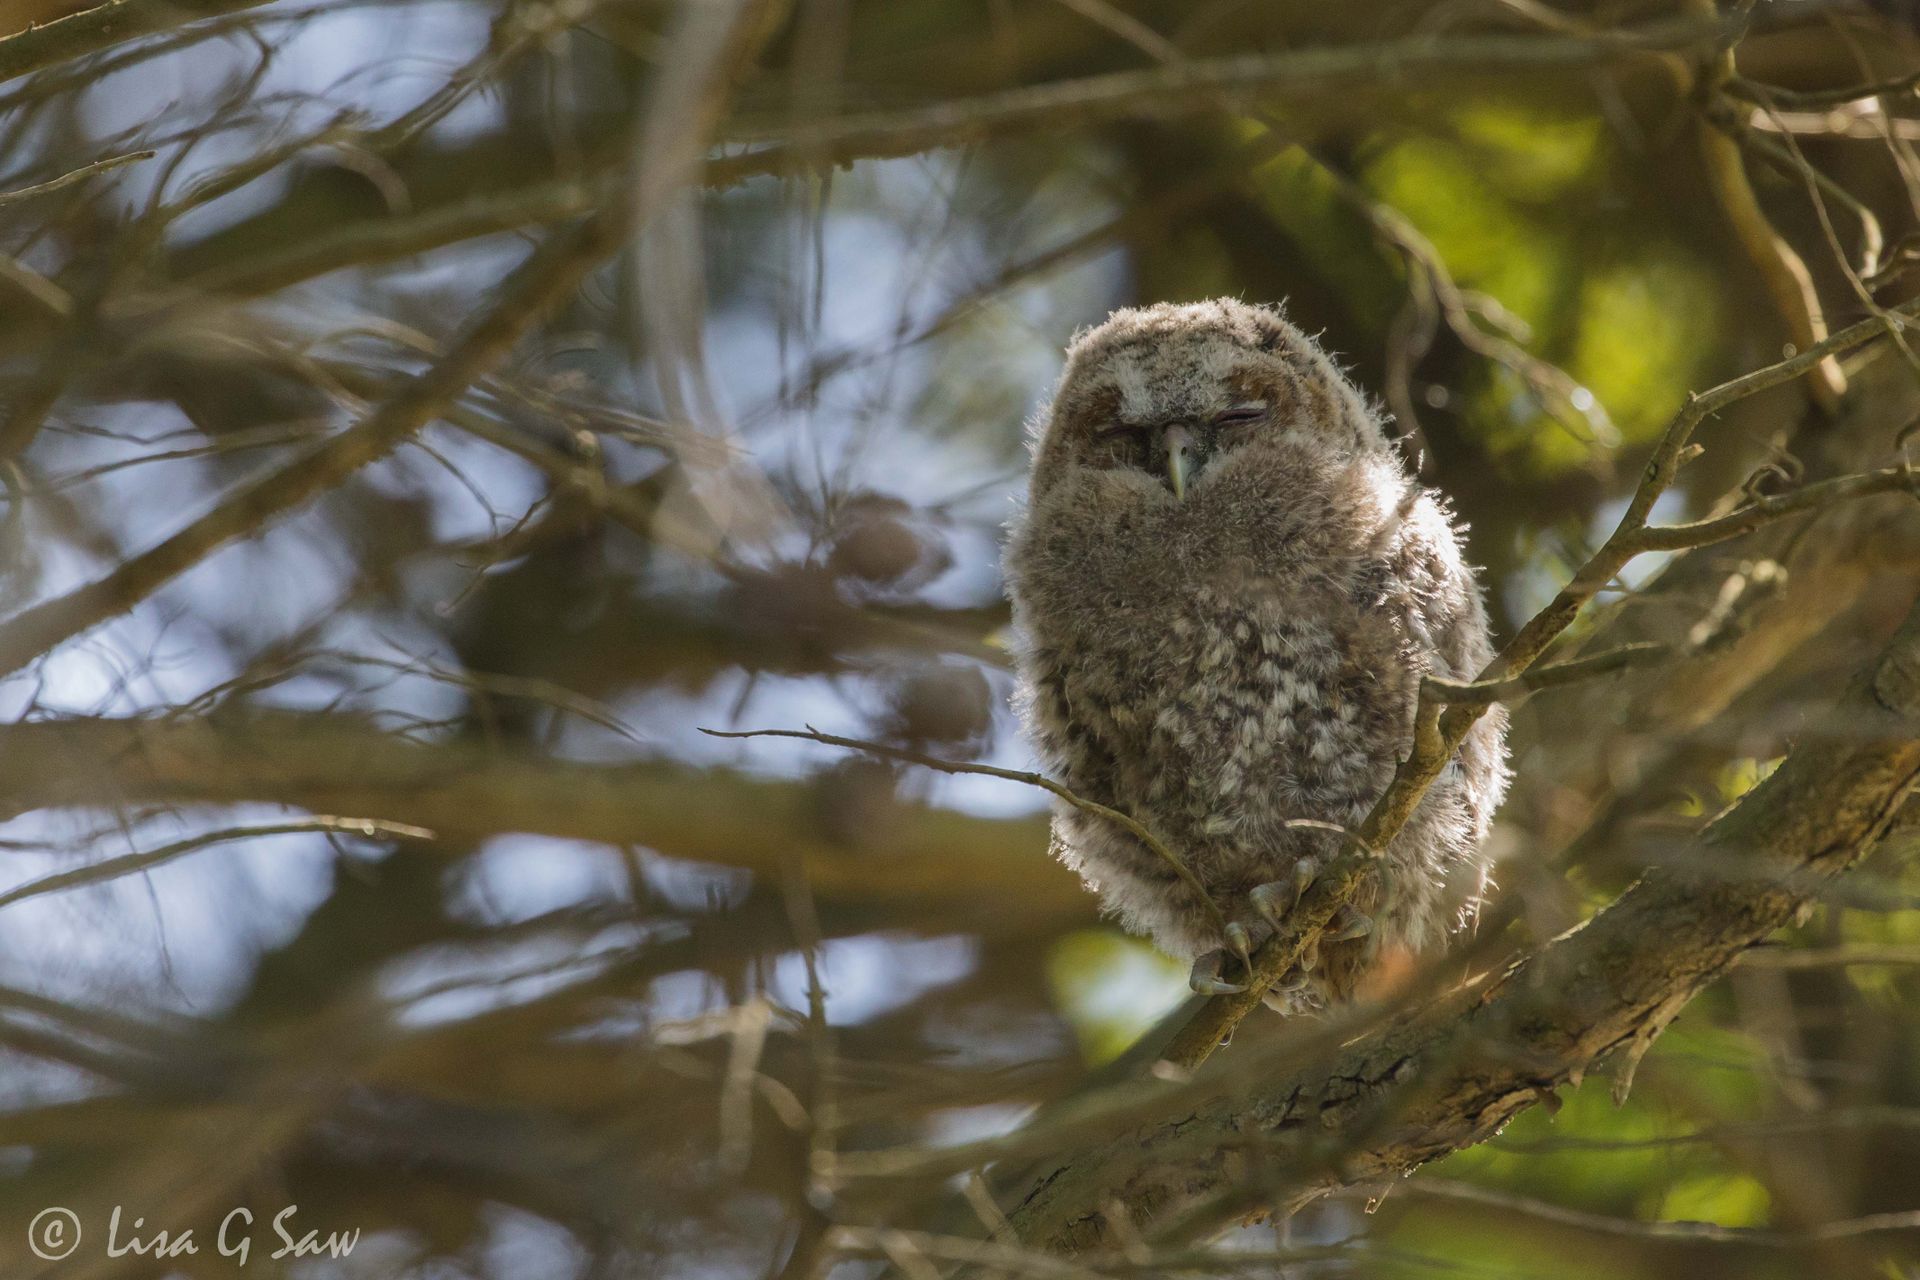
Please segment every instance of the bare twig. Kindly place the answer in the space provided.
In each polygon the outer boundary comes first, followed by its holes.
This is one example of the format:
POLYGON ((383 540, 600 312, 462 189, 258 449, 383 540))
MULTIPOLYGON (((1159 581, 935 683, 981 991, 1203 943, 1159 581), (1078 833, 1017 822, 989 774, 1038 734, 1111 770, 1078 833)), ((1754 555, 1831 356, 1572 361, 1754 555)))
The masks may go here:
POLYGON ((1173 871, 1212 915, 1216 928, 1224 935, 1226 920, 1220 909, 1186 863, 1145 826, 1126 813, 1081 796, 1043 774, 972 763, 956 762, 914 751, 863 740, 821 733, 814 730, 771 730, 721 731, 702 727, 699 731, 712 737, 741 739, 768 737, 798 739, 855 750, 924 767, 948 774, 967 774, 992 777, 1036 787, 1076 808, 1114 822, 1143 843, 1173 871))
MULTIPOLYGON (((1773 227, 1750 184, 1737 142, 1711 121, 1712 106, 1735 75, 1733 46, 1726 43, 1704 68, 1696 93, 1704 108, 1697 138, 1709 183, 1737 239, 1764 284, 1796 350, 1810 349, 1828 336, 1824 312, 1804 260, 1773 227)), ((1823 407, 1831 409, 1846 391, 1845 376, 1836 360, 1828 357, 1810 368, 1809 389, 1823 407)), ((1689 11, 1703 15, 1715 12, 1714 0, 1688 0, 1689 11)))
POLYGON ((368 839, 433 840, 434 832, 417 826, 374 819, 317 816, 309 819, 224 829, 197 835, 154 849, 128 854, 36 879, 0 893, 0 908, 58 891, 101 883, 160 866, 214 844, 282 835, 318 833, 355 836, 368 839))
MULTIPOLYGON (((917 109, 830 117, 795 124, 789 117, 730 129, 721 149, 707 157, 701 179, 710 186, 729 186, 760 175, 791 173, 909 154, 1037 129, 1089 126, 1124 118, 1212 110, 1257 93, 1305 99, 1356 84, 1378 92, 1430 85, 1435 76, 1479 77, 1494 72, 1535 70, 1546 72, 1638 56, 1648 49, 1685 48, 1713 36, 1720 27, 1679 19, 1632 30, 1572 38, 1557 36, 1418 37, 1397 41, 1183 62, 1177 66, 1038 84, 917 109)), ((481 235, 573 218, 604 201, 621 180, 607 172, 620 149, 599 147, 585 154, 583 172, 471 194, 403 216, 351 220, 318 236, 308 235, 262 252, 213 257, 203 270, 188 270, 177 281, 198 290, 259 294, 341 267, 388 261, 481 235)))
POLYGON ((1424 677, 1423 685, 1438 702, 1461 705, 1484 705, 1513 700, 1543 689, 1558 687, 1620 671, 1630 666, 1659 659, 1671 652, 1668 646, 1656 643, 1637 643, 1624 645, 1593 655, 1531 669, 1504 680, 1461 682, 1433 676, 1424 677))
POLYGON ((107 157, 62 174, 52 179, 30 186, 0 193, 0 207, 64 189, 96 175, 151 158, 157 153, 151 150, 141 150, 107 157))
POLYGON ((1920 966, 1920 946, 1905 944, 1849 943, 1829 947, 1807 948, 1769 947, 1756 948, 1743 955, 1741 962, 1744 967, 1784 970, 1800 970, 1862 966, 1920 966))
POLYGON ((1787 109, 1814 111, 1841 106, 1871 98, 1910 96, 1920 84, 1920 72, 1884 81, 1824 90, 1798 91, 1762 84, 1743 76, 1733 76, 1725 84, 1725 91, 1756 103, 1771 103, 1787 109))
POLYGON ((1793 514, 1820 509, 1841 502, 1878 494, 1904 492, 1920 494, 1920 470, 1903 466, 1822 481, 1786 493, 1760 498, 1721 516, 1675 525, 1645 527, 1627 541, 1635 551, 1670 551, 1712 544, 1746 534, 1772 521, 1793 514))
POLYGON ((1494 34, 1450 37, 1419 36, 1383 42, 1185 61, 1153 68, 1022 87, 976 98, 905 110, 852 115, 783 126, 742 127, 728 136, 751 149, 739 163, 765 166, 817 156, 843 163, 848 159, 892 156, 967 143, 1026 127, 1078 128, 1122 118, 1215 108, 1223 100, 1245 102, 1253 95, 1322 96, 1352 85, 1418 84, 1427 89, 1446 76, 1471 76, 1496 68, 1508 73, 1561 71, 1642 55, 1650 51, 1686 49, 1721 36, 1728 28, 1722 21, 1682 18, 1584 36, 1494 34))
POLYGON ((256 7, 268 0, 109 0, 105 3, 38 26, 32 26, 0 39, 0 82, 90 54, 134 38, 163 31, 200 19, 256 7))
POLYGON ((622 207, 595 214, 576 231, 558 237, 522 264, 505 286, 503 300, 409 388, 349 430, 335 436, 284 467, 247 484, 219 506, 91 584, 21 612, 0 627, 0 675, 16 671, 59 644, 133 607, 225 543, 254 533, 384 455, 438 415, 475 380, 505 356, 523 333, 573 291, 579 280, 623 242, 628 222, 622 207))
POLYGON ((1640 1221, 1587 1212, 1452 1179, 1422 1178, 1408 1183, 1408 1193, 1499 1209, 1598 1234, 1644 1240, 1687 1241, 1778 1247, 1800 1247, 1866 1235, 1920 1229, 1920 1211, 1877 1214, 1860 1218, 1822 1224, 1797 1232, 1731 1227, 1700 1221, 1640 1221))

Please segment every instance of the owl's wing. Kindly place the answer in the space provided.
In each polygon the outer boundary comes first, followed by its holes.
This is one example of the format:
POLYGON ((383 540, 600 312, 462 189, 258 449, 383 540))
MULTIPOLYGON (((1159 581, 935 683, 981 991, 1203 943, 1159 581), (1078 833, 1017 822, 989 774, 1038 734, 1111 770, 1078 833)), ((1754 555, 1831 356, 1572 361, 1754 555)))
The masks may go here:
POLYGON ((1031 727, 1037 731, 1035 744, 1050 767, 1076 795, 1105 804, 1113 804, 1118 791, 1118 744, 1108 710, 1084 695, 1074 698, 1065 673, 1051 652, 1034 653, 1030 717, 1031 727))
POLYGON ((1428 490, 1417 495, 1378 555, 1362 566, 1356 581, 1356 599, 1363 607, 1392 610, 1400 615, 1411 646, 1437 674, 1454 679, 1472 679, 1491 658, 1487 619, 1475 576, 1464 560, 1460 527, 1440 495, 1428 490))

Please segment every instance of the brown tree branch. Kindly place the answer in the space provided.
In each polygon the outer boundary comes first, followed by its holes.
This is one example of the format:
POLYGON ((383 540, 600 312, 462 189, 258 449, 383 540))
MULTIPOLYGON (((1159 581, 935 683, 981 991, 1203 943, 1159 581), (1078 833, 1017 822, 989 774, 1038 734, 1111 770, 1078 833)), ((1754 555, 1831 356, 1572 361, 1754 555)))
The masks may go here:
POLYGON ((1462 682, 1428 676, 1423 683, 1435 700, 1449 704, 1485 706, 1504 701, 1510 701, 1547 688, 1555 688, 1623 670, 1630 666, 1663 658, 1671 652, 1667 646, 1653 642, 1624 645, 1582 658, 1530 669, 1516 676, 1501 680, 1462 682))
MULTIPOLYGON (((1370 872, 1375 850, 1384 849, 1414 813, 1426 792, 1491 703, 1448 704, 1425 686, 1414 713, 1409 752, 1387 788, 1345 849, 1320 873, 1289 917, 1289 925, 1256 952, 1253 977, 1246 992, 1219 996, 1175 1014, 1182 1024, 1169 1036, 1150 1032, 1153 1042, 1167 1045, 1160 1056, 1178 1068, 1190 1069, 1205 1061, 1259 1003, 1261 993, 1290 970, 1370 872)), ((1473 683, 1499 683, 1524 674, 1631 560, 1656 546, 1645 539, 1662 537, 1646 524, 1655 504, 1693 453, 1692 437, 1701 424, 1734 403, 1790 381, 1822 361, 1886 334, 1879 318, 1860 322, 1793 356, 1689 397, 1655 446, 1639 484, 1616 528, 1550 603, 1524 625, 1473 683)), ((1869 493, 1912 487, 1912 472, 1898 467, 1862 489, 1869 493)), ((1848 479, 1837 489, 1810 486, 1821 500, 1836 501, 1855 494, 1848 479)), ((1768 517, 1758 501, 1726 518, 1763 523, 1768 517)), ((1892 310, 1901 318, 1920 314, 1920 298, 1892 310)), ((1710 528, 1682 546, 1713 541, 1710 528)), ((1729 538, 1747 530, 1729 524, 1718 531, 1729 538)), ((1791 509, 1815 509, 1810 502, 1791 509)))
MULTIPOLYGON (((1546 745, 1551 753, 1545 766, 1520 775, 1521 791, 1509 802, 1529 806, 1542 790, 1601 795, 1616 786, 1631 794, 1634 775, 1658 773, 1658 760, 1745 695, 1759 698, 1789 660, 1860 609, 1887 615, 1867 644, 1875 644, 1897 620, 1910 565, 1920 558, 1920 526, 1908 499, 1890 494, 1768 525, 1742 538, 1678 557, 1598 625, 1589 645, 1666 644, 1673 655, 1662 662, 1635 665, 1603 685, 1562 690, 1550 703, 1523 704, 1515 711, 1514 738, 1546 745), (1594 722, 1602 716, 1625 732, 1568 735, 1558 730, 1566 723, 1594 722)), ((1786 447, 1804 463, 1810 482, 1860 472, 1886 457, 1895 425, 1920 415, 1920 385, 1896 352, 1884 344, 1848 369, 1853 391, 1836 420, 1810 411, 1786 447)), ((1573 836, 1572 830, 1550 830, 1544 837, 1557 846, 1573 836)))
POLYGON ((41 25, 28 27, 0 38, 0 82, 94 53, 139 36, 170 30, 195 20, 227 14, 259 6, 268 0, 109 0, 105 3, 41 25))
POLYGON ((1786 493, 1757 499, 1720 516, 1671 526, 1650 526, 1640 531, 1631 542, 1640 551, 1677 550, 1708 545, 1752 532, 1770 522, 1793 514, 1825 508, 1842 501, 1886 493, 1920 493, 1920 471, 1906 465, 1819 482, 1786 493))
POLYGON ((650 848, 664 855, 746 869, 777 881, 789 854, 798 858, 811 890, 824 901, 955 920, 988 915, 1029 922, 1092 919, 1093 906, 1072 875, 1040 854, 1046 841, 1043 818, 986 819, 906 802, 886 810, 859 839, 838 830, 817 785, 659 763, 587 764, 483 747, 470 741, 417 742, 348 714, 223 710, 203 719, 68 719, 0 726, 0 756, 10 763, 0 784, 0 813, 11 815, 44 808, 275 803, 316 814, 342 814, 427 828, 451 842, 513 832, 650 848))
POLYGON ((1429 90, 1442 79, 1486 74, 1559 73, 1654 52, 1685 49, 1722 35, 1726 24, 1683 17, 1590 36, 1488 34, 1457 36, 1416 36, 1382 42, 1191 60, 1141 69, 1013 88, 998 93, 901 110, 849 115, 780 126, 739 127, 728 138, 752 149, 738 162, 777 171, 795 164, 889 157, 975 142, 1029 128, 1072 129, 1128 118, 1216 108, 1221 102, 1245 102, 1252 97, 1321 98, 1355 87, 1414 86, 1429 90))
POLYGON ((431 840, 435 834, 422 828, 380 820, 321 816, 302 820, 228 828, 197 835, 155 848, 110 858, 32 880, 0 893, 0 908, 43 895, 96 884, 155 868, 215 844, 281 835, 317 833, 356 836, 370 839, 431 840))
POLYGON ((1704 1242, 1786 1248, 1806 1247, 1835 1240, 1888 1232, 1920 1230, 1920 1212, 1886 1213, 1837 1222, 1825 1223, 1801 1233, 1726 1226, 1697 1221, 1646 1222, 1572 1209, 1531 1197, 1520 1196, 1452 1179, 1420 1179, 1411 1184, 1411 1194, 1498 1209, 1597 1234, 1632 1239, 1704 1242))
POLYGON ((1603 1055, 1624 1047, 1630 1060, 1700 991, 1864 854, 1881 837, 1920 778, 1920 610, 1915 610, 1875 669, 1859 680, 1837 713, 1851 733, 1801 749, 1693 842, 1699 861, 1752 868, 1748 876, 1655 870, 1591 920, 1496 977, 1471 984, 1414 1020, 1369 1034, 1326 1061, 1218 1095, 1049 1163, 1008 1213, 1026 1243, 1078 1254, 1112 1239, 1105 1206, 1118 1199, 1138 1221, 1191 1212, 1187 1227, 1277 1205, 1297 1205, 1345 1185, 1390 1177, 1490 1136, 1513 1116, 1567 1084, 1577 1084, 1603 1055))
MULTIPOLYGON (((1588 37, 1537 35, 1442 36, 1191 61, 1171 66, 1035 84, 918 108, 833 117, 796 126, 787 116, 766 125, 740 124, 726 135, 722 149, 708 156, 702 177, 709 186, 729 186, 752 178, 909 154, 1037 129, 1088 127, 1119 119, 1213 110, 1251 95, 1307 102, 1360 84, 1375 93, 1430 89, 1436 77, 1476 78, 1530 70, 1548 74, 1696 44, 1722 29, 1696 20, 1670 20, 1639 29, 1588 37)), ((623 157, 620 148, 588 145, 576 169, 562 174, 528 173, 519 158, 464 153, 426 171, 415 185, 416 212, 395 216, 321 216, 338 194, 297 183, 279 203, 176 253, 171 278, 183 287, 248 295, 273 291, 327 271, 394 260, 474 237, 575 217, 605 199, 618 180, 608 175, 623 157), (491 190, 472 191, 473 173, 504 173, 512 184, 491 190), (438 203, 422 196, 437 187, 445 193, 438 203)))
POLYGON ((1209 910, 1217 929, 1231 937, 1227 922, 1217 903, 1183 860, 1143 824, 1125 812, 1085 798, 1043 774, 974 763, 958 762, 873 742, 827 734, 812 730, 758 730, 731 732, 703 728, 699 731, 712 737, 741 739, 771 737, 805 740, 854 750, 927 768, 951 775, 967 774, 1011 781, 1043 790, 1075 808, 1098 815, 1122 827, 1157 855, 1209 910))

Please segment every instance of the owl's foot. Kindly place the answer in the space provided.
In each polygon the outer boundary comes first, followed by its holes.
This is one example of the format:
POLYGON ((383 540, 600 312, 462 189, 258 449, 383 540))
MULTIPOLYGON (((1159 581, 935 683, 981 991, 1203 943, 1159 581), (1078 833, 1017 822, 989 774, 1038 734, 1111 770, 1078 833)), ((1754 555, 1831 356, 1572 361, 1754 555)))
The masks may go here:
POLYGON ((1236 983, 1226 980, 1223 975, 1227 958, 1232 957, 1238 961, 1241 973, 1249 980, 1253 972, 1252 953, 1273 935, 1273 928, 1258 920, 1250 927, 1235 920, 1224 927, 1228 947, 1209 951, 1195 959, 1188 984, 1195 992, 1207 995, 1236 994, 1246 990, 1245 982, 1236 983))
POLYGON ((1262 998, 1267 1007, 1282 1015, 1293 1016, 1306 1010, 1310 1002, 1302 998, 1309 989, 1312 964, 1304 958, 1263 994, 1262 998))
POLYGON ((1230 953, 1224 949, 1216 949, 1197 956, 1193 963, 1189 979, 1190 989, 1199 994, 1209 996, 1225 994, 1237 994, 1246 991, 1246 984, 1228 981, 1222 976, 1224 967, 1230 953))
POLYGON ((1253 906, 1271 927, 1281 929, 1322 868, 1322 860, 1309 856, 1300 858, 1293 866, 1291 879, 1274 881, 1255 886, 1248 895, 1253 906))
POLYGON ((1225 926, 1225 934, 1231 953, 1240 960, 1243 975, 1251 981, 1254 967, 1252 953, 1274 935, 1274 929, 1266 923, 1256 920, 1251 927, 1234 920, 1225 926))
POLYGON ((1256 919, 1248 923, 1229 921, 1224 928, 1226 947, 1207 952, 1195 959, 1189 978, 1190 989, 1203 995, 1234 994, 1244 992, 1254 976, 1254 952, 1274 936, 1277 929, 1265 919, 1256 919), (1239 982, 1230 981, 1223 976, 1229 956, 1237 960, 1243 980, 1239 982))
MULTIPOLYGON (((1282 928, 1288 915, 1295 909, 1323 867, 1323 860, 1304 856, 1295 863, 1290 881, 1274 881, 1257 886, 1248 893, 1255 910, 1276 930, 1282 928)), ((1319 941, 1338 942, 1365 937, 1373 931, 1372 920, 1349 903, 1342 906, 1319 937, 1319 941)))

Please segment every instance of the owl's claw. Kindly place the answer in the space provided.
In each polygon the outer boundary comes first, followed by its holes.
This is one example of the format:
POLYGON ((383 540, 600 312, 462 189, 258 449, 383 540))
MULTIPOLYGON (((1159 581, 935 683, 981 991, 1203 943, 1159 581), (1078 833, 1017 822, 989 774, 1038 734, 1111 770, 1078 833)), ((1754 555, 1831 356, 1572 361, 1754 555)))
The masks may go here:
POLYGON ((1226 924, 1224 932, 1229 946, 1241 963, 1243 973, 1250 982, 1253 974, 1252 952, 1269 939, 1275 930, 1269 925, 1257 921, 1251 929, 1237 921, 1226 924))
POLYGON ((1294 900, 1295 906, 1306 893, 1321 869, 1321 859, 1310 856, 1304 856, 1296 861, 1293 870, 1294 900))
MULTIPOLYGON (((1293 865, 1291 881, 1275 881, 1257 886, 1248 893, 1255 910, 1275 929, 1282 928, 1286 918, 1298 905, 1322 869, 1322 860, 1312 857, 1302 857, 1293 865)), ((1373 931, 1373 921, 1349 904, 1339 910, 1319 937, 1319 941, 1338 942, 1365 937, 1373 931)))
POLYGON ((1251 958, 1252 942, 1244 926, 1237 922, 1229 922, 1225 928, 1225 936, 1231 950, 1241 961, 1243 973, 1250 975, 1252 968, 1251 958))
POLYGON ((1329 942, 1346 941, 1365 937, 1373 933, 1373 921, 1348 903, 1342 906, 1335 914, 1326 929, 1321 935, 1322 940, 1329 942))
POLYGON ((1239 994, 1246 990, 1245 984, 1227 981, 1222 976, 1222 970, 1228 954, 1225 950, 1216 949, 1202 954, 1194 960, 1189 979, 1190 988, 1196 993, 1209 996, 1225 994, 1239 994))
POLYGON ((1251 904, 1268 925, 1276 929, 1281 928, 1285 918, 1297 899, 1297 895, 1290 884, 1283 882, 1269 882, 1254 887, 1247 895, 1251 904))
POLYGON ((1273 881, 1256 886, 1248 894, 1251 903, 1265 921, 1276 930, 1283 928, 1287 917, 1296 907, 1322 869, 1322 859, 1306 855, 1297 860, 1293 866, 1290 879, 1273 881))
POLYGON ((1303 962, 1294 966, 1263 994, 1263 1002, 1271 1009, 1284 1015, 1292 1016, 1300 1011, 1295 998, 1309 987, 1310 965, 1303 962))

